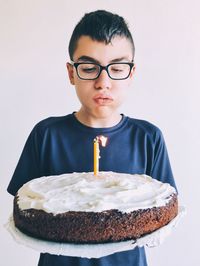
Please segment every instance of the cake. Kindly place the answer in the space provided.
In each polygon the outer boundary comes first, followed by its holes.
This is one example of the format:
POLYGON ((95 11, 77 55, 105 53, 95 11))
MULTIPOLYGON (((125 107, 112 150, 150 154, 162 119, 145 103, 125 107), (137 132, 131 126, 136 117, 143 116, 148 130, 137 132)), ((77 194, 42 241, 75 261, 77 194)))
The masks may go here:
POLYGON ((122 241, 132 239, 137 239, 158 229, 169 223, 177 214, 178 210, 178 201, 175 189, 167 183, 163 183, 152 178, 146 175, 136 175, 108 172, 101 172, 95 177, 92 172, 89 173, 73 173, 56 176, 41 177, 30 181, 22 186, 19 190, 14 199, 14 209, 13 214, 15 225, 20 231, 33 237, 45 240, 60 242, 77 243, 101 243, 122 241))

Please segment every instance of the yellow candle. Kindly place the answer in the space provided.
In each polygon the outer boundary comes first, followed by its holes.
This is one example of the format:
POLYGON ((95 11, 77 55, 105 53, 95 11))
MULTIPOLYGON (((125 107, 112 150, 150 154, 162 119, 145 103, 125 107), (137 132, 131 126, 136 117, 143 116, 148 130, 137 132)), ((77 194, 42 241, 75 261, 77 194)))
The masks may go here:
POLYGON ((94 175, 97 176, 99 171, 99 142, 97 138, 95 139, 94 140, 94 175))
POLYGON ((108 138, 104 136, 100 135, 101 136, 97 136, 94 140, 94 175, 97 176, 99 172, 99 167, 100 151, 100 144, 103 148, 104 147, 108 144, 107 143, 108 138))
POLYGON ((99 142, 97 138, 95 139, 94 140, 94 175, 98 175, 99 169, 99 142))

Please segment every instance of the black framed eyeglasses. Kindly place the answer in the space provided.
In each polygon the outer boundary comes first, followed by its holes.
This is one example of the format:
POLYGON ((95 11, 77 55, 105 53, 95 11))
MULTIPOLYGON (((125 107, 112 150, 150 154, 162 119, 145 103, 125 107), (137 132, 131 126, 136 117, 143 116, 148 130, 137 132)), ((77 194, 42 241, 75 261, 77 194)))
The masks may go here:
POLYGON ((106 66, 103 66, 97 63, 86 62, 82 62, 78 63, 71 61, 71 65, 75 67, 78 77, 83 80, 94 80, 98 78, 103 70, 106 70, 107 73, 110 78, 114 80, 122 80, 127 79, 130 75, 132 67, 133 69, 134 63, 132 62, 127 62, 111 63, 106 66))

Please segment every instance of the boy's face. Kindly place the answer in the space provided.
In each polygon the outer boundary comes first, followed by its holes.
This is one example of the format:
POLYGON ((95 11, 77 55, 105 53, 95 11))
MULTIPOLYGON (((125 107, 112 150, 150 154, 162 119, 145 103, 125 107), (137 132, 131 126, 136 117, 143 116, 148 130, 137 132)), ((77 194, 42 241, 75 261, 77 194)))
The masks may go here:
MULTIPOLYGON (((69 76, 71 84, 75 86, 76 92, 79 99, 82 105, 81 110, 85 115, 90 116, 94 118, 106 118, 116 114, 118 108, 123 102, 128 90, 130 84, 133 77, 134 68, 132 68, 130 75, 127 79, 121 80, 113 80, 110 78, 105 70, 103 70, 98 78, 94 80, 83 80, 78 77, 75 67, 68 63, 67 66, 69 76)), ((77 47, 74 53, 73 60, 75 63, 84 62, 98 63, 103 66, 106 66, 111 63, 116 62, 132 62, 133 58, 131 42, 125 38, 119 37, 114 38, 111 43, 107 44, 93 40, 87 36, 81 36, 77 44, 77 47)))

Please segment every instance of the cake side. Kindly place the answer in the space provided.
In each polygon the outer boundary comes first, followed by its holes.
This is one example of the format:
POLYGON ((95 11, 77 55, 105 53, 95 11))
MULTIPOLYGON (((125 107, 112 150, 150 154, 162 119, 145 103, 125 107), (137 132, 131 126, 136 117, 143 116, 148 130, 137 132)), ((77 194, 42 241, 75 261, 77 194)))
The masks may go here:
POLYGON ((17 194, 14 200, 14 211, 13 213, 15 225, 18 229, 27 234, 34 237, 46 240, 73 243, 100 243, 121 241, 138 238, 154 231, 169 223, 178 213, 178 203, 177 194, 174 193, 169 196, 169 199, 165 206, 134 210, 134 211, 127 213, 114 209, 98 212, 91 212, 71 211, 59 214, 48 213, 43 210, 40 210, 32 208, 23 210, 19 208, 18 201, 18 196, 17 194))

